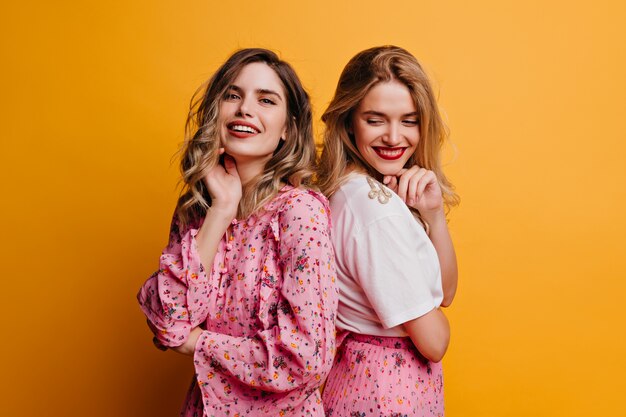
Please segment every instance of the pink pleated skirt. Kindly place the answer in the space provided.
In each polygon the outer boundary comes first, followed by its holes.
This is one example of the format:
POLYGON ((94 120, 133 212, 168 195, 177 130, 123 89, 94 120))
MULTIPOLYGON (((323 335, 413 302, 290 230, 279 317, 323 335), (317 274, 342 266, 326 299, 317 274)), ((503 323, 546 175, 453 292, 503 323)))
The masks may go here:
POLYGON ((323 394, 324 408, 328 417, 399 417, 410 416, 431 417, 444 415, 443 390, 443 378, 441 364, 428 361, 416 349, 410 338, 386 337, 363 335, 349 333, 338 350, 333 367, 327 379, 323 394))

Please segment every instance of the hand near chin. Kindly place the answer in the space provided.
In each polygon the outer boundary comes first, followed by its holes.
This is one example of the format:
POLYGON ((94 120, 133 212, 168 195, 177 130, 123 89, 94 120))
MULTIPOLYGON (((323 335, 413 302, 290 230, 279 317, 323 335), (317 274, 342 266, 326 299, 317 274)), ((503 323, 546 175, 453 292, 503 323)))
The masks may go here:
MULTIPOLYGON (((229 155, 224 155, 224 161, 223 165, 219 163, 205 172, 204 181, 212 200, 211 210, 220 212, 233 219, 236 215, 239 202, 242 196, 242 185, 234 159, 229 155)), ((224 153, 224 148, 219 148, 220 155, 224 153)))
POLYGON ((431 222, 436 216, 443 215, 443 201, 441 189, 436 176, 434 172, 415 165, 408 169, 403 169, 394 176, 389 175, 384 177, 383 182, 386 186, 398 194, 398 195, 407 205, 417 209, 422 216, 427 222, 431 222))

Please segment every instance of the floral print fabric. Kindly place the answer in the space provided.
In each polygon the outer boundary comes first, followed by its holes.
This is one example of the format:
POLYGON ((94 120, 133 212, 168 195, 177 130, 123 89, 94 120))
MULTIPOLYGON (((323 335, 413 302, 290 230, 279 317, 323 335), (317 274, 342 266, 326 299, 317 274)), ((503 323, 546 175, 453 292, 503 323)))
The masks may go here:
POLYGON ((170 348, 184 343, 191 329, 200 325, 204 330, 196 345, 194 360, 196 375, 181 415, 186 416, 234 416, 257 415, 324 416, 318 389, 331 367, 335 350, 335 317, 338 296, 335 284, 335 262, 330 236, 329 205, 324 197, 312 191, 287 186, 259 212, 242 221, 234 221, 221 241, 211 269, 206 272, 201 264, 195 239, 200 224, 181 231, 176 220, 172 225, 169 243, 161 257, 159 270, 149 278, 138 294, 138 299, 159 344, 170 348))
POLYGON ((349 333, 338 350, 334 365, 328 378, 323 395, 324 406, 328 417, 439 417, 444 415, 443 390, 443 380, 441 363, 430 362, 421 355, 408 337, 382 337, 349 333))

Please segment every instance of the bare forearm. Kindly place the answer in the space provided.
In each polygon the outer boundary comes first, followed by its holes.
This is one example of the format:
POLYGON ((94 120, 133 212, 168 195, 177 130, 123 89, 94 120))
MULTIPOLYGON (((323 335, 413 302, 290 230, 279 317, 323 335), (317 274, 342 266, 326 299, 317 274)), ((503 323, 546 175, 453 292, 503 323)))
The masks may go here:
POLYGON ((441 305, 445 307, 449 306, 452 302, 456 293, 458 278, 458 269, 456 256, 454 247, 447 225, 445 215, 442 210, 438 214, 424 220, 428 222, 430 229, 430 238, 436 250, 439 259, 444 297, 441 305))
MULTIPOLYGON (((231 156, 224 155, 223 165, 218 163, 207 171, 204 180, 210 195, 212 203, 206 214, 205 219, 196 237, 199 252, 202 264, 208 273, 211 269, 220 241, 237 212, 238 205, 242 195, 242 188, 235 162, 231 156)), ((224 148, 220 148, 219 155, 224 154, 224 148)))
POLYGON ((197 328, 192 329, 187 339, 183 345, 176 347, 172 348, 172 350, 180 354, 188 356, 193 356, 195 352, 195 346, 199 337, 202 333, 202 329, 199 327, 195 327, 197 328))
POLYGON ((435 308, 426 314, 414 320, 404 323, 405 330, 409 335, 419 352, 426 358, 434 362, 440 362, 444 355, 449 344, 450 336, 450 329, 448 321, 445 315, 439 308, 435 308))

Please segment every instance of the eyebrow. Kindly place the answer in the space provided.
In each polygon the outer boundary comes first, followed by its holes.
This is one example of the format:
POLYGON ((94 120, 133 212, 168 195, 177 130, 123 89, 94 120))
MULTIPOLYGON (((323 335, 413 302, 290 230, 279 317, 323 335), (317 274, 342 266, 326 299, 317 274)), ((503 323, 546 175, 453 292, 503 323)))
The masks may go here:
MULTIPOLYGON (((283 99, 281 95, 277 92, 273 90, 269 89, 257 89, 254 93, 261 95, 271 95, 276 96, 279 100, 283 101, 283 99)), ((230 85, 227 90, 233 90, 241 94, 243 94, 243 90, 239 87, 235 85, 230 85)))
MULTIPOLYGON (((385 113, 379 112, 373 110, 370 110, 362 112, 363 115, 377 116, 381 117, 385 117, 387 116, 385 113)), ((419 112, 415 111, 417 112, 413 112, 402 115, 402 117, 417 117, 419 112)))

